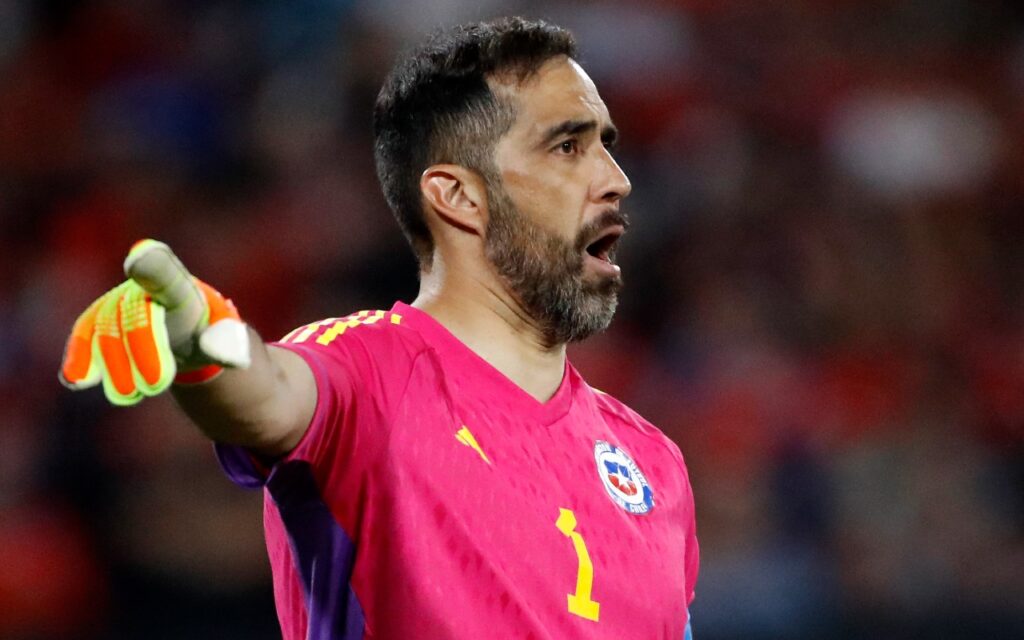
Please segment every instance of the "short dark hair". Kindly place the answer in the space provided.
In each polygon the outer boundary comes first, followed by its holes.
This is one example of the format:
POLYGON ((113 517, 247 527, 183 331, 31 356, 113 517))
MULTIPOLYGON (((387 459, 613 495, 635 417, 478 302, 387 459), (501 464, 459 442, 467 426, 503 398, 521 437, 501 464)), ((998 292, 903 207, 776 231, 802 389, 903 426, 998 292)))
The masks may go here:
POLYGON ((424 218, 419 182, 423 170, 436 163, 454 163, 479 171, 486 177, 492 170, 495 143, 512 126, 515 116, 512 105, 494 96, 486 79, 507 74, 520 83, 532 75, 549 59, 563 55, 574 58, 577 49, 571 32, 552 24, 513 17, 441 30, 396 63, 378 95, 374 110, 375 157, 377 172, 386 199, 422 267, 429 268, 434 244, 424 218))

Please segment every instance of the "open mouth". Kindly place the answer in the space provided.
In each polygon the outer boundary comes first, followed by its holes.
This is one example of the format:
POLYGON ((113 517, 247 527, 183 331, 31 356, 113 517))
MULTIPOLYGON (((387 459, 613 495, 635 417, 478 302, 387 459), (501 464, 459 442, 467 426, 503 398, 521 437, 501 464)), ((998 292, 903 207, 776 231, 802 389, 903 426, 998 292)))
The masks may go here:
POLYGON ((618 241, 625 231, 624 227, 617 225, 607 228, 585 248, 586 253, 602 261, 611 263, 614 258, 614 250, 618 241))

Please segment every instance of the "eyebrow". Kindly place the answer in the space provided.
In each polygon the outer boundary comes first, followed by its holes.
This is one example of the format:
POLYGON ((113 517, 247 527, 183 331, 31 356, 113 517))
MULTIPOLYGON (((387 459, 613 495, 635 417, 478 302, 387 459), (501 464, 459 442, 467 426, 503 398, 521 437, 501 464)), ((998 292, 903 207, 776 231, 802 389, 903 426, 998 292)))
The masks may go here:
MULTIPOLYGON (((597 129, 598 125, 597 120, 567 120, 549 128, 544 134, 538 146, 546 147, 560 137, 567 136, 579 136, 597 129)), ((611 123, 601 129, 601 141, 608 146, 614 146, 618 140, 619 136, 618 129, 611 123)))

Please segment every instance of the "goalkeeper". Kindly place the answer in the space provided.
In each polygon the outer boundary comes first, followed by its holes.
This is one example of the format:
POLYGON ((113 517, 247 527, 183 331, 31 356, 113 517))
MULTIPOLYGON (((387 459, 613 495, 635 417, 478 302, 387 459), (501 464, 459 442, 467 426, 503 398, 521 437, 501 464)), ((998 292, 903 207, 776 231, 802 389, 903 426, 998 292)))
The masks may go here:
POLYGON ((590 387, 566 358, 566 344, 602 331, 612 319, 623 282, 614 249, 629 223, 619 208, 631 185, 611 153, 618 133, 593 82, 577 63, 571 33, 543 22, 509 19, 448 29, 398 62, 379 94, 374 114, 376 163, 384 194, 420 263, 420 293, 413 303, 313 322, 268 345, 244 323, 229 300, 190 274, 165 244, 146 239, 132 248, 124 264, 128 280, 101 297, 74 324, 60 375, 75 390, 101 384, 111 403, 125 406, 170 388, 183 409, 212 441, 227 475, 240 485, 265 489, 264 529, 284 639, 686 638, 698 567, 693 498, 684 462, 676 445, 623 403, 590 387))

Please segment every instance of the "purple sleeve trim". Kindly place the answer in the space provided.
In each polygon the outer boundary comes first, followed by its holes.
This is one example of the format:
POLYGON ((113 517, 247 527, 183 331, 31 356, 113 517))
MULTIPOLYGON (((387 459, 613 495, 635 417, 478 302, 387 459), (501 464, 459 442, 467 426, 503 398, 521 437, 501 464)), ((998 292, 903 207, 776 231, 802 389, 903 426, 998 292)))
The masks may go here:
POLYGON ((364 613, 350 583, 355 557, 355 544, 336 520, 323 500, 309 464, 302 461, 290 461, 277 464, 267 480, 267 488, 277 508, 288 537, 297 573, 301 580, 305 597, 308 622, 306 640, 360 640, 364 637, 365 621, 364 613))
POLYGON ((224 472, 232 482, 246 489, 260 489, 266 484, 266 475, 257 466, 251 455, 244 447, 220 443, 214 443, 214 450, 218 461, 224 472))
MULTIPOLYGON (((244 447, 222 443, 214 443, 215 454, 224 472, 233 483, 247 489, 256 489, 264 487, 271 470, 257 463, 250 452, 244 447)), ((324 366, 311 350, 297 345, 278 343, 272 343, 276 346, 288 349, 303 358, 310 367, 317 385, 317 403, 313 415, 305 433, 291 453, 283 457, 281 461, 287 461, 303 448, 304 444, 321 425, 325 404, 330 402, 331 397, 324 366)))

